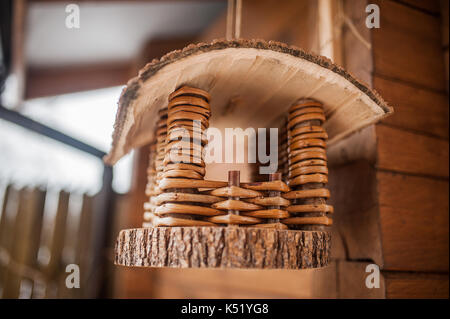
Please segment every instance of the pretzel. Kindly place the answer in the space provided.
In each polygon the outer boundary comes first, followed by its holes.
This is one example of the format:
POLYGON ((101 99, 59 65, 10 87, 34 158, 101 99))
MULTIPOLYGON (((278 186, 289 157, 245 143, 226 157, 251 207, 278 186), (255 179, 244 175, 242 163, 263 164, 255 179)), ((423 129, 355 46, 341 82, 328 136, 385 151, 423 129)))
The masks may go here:
POLYGON ((259 218, 281 219, 282 219, 290 216, 289 212, 279 209, 267 209, 265 210, 259 210, 247 212, 243 212, 242 215, 247 216, 259 218))
POLYGON ((203 177, 203 175, 202 175, 197 172, 190 170, 171 170, 166 172, 165 172, 162 174, 162 178, 176 177, 185 178, 198 179, 202 179, 203 177))
POLYGON ((309 175, 301 175, 289 180, 289 185, 290 187, 310 183, 321 183, 326 184, 328 183, 328 179, 327 175, 319 174, 313 174, 309 175))
POLYGON ((300 140, 309 139, 321 139, 325 141, 328 139, 328 134, 325 132, 316 132, 312 133, 307 133, 299 134, 293 137, 289 138, 289 142, 292 143, 300 140))
POLYGON ((290 150, 294 150, 312 147, 317 147, 324 148, 326 147, 326 143, 323 140, 319 139, 303 139, 291 142, 290 141, 289 148, 290 150))
POLYGON ((155 199, 155 205, 160 205, 164 203, 171 202, 194 202, 201 203, 210 204, 218 202, 222 200, 220 197, 209 195, 200 194, 180 193, 160 193, 155 199))
POLYGON ((333 223, 332 219, 325 216, 320 216, 318 217, 293 217, 285 219, 283 219, 282 223, 289 225, 322 225, 331 226, 333 223))
POLYGON ((316 213, 314 212, 323 213, 328 213, 333 214, 334 210, 333 206, 324 204, 314 205, 316 204, 305 204, 303 205, 297 205, 289 206, 286 210, 290 213, 316 213))
POLYGON ((298 110, 303 108, 310 107, 318 107, 323 108, 323 105, 319 102, 312 100, 307 99, 293 105, 289 108, 289 113, 293 113, 298 110))
POLYGON ((215 223, 199 220, 188 219, 171 217, 157 217, 153 219, 152 223, 154 227, 173 227, 194 226, 217 226, 215 223))
POLYGON ((202 107, 210 111, 210 107, 208 102, 201 98, 200 98, 193 96, 177 96, 169 102, 168 106, 169 110, 170 111, 172 107, 179 105, 183 105, 187 104, 188 105, 192 105, 202 107))
POLYGON ((314 125, 310 125, 308 126, 304 126, 292 129, 288 131, 288 139, 293 138, 299 135, 307 133, 326 133, 324 129, 320 126, 314 125))
POLYGON ((267 223, 251 225, 249 227, 263 228, 267 228, 276 229, 284 230, 288 229, 288 226, 279 222, 275 223, 267 223))
POLYGON ((205 216, 214 216, 224 214, 222 211, 212 208, 201 206, 196 205, 192 205, 173 203, 165 203, 155 208, 154 213, 155 215, 176 214, 189 214, 205 216))
POLYGON ((160 181, 159 186, 162 190, 173 188, 217 188, 226 186, 226 182, 213 181, 207 180, 196 180, 176 178, 165 178, 160 181))
POLYGON ((266 197, 252 198, 245 200, 248 202, 259 205, 264 206, 281 206, 285 207, 290 205, 290 201, 280 196, 275 196, 271 197, 266 197))
POLYGON ((320 121, 321 124, 325 122, 326 119, 324 114, 322 113, 308 113, 310 114, 306 114, 296 117, 288 122, 288 128, 290 128, 294 127, 299 124, 309 121, 320 121))
POLYGON ((327 159, 327 157, 325 153, 321 151, 320 152, 316 151, 304 151, 306 152, 301 152, 295 155, 291 158, 290 157, 289 162, 294 164, 295 163, 305 160, 314 159, 321 159, 326 161, 327 159))
POLYGON ((290 190, 288 186, 284 183, 281 181, 269 181, 267 182, 261 182, 247 183, 243 184, 243 187, 253 190, 267 190, 276 191, 287 192, 290 190))
POLYGON ((298 109, 296 111, 289 113, 288 118, 289 121, 301 115, 312 113, 319 113, 323 114, 323 108, 319 107, 306 107, 298 109))
POLYGON ((287 193, 286 193, 282 196, 287 199, 301 199, 315 197, 329 198, 330 197, 330 193, 328 189, 322 188, 318 188, 320 189, 315 189, 299 190, 291 191, 287 193))
POLYGON ((223 201, 212 204, 211 207, 218 209, 225 210, 248 211, 261 209, 262 207, 258 205, 241 201, 232 199, 228 199, 228 200, 223 201))
POLYGON ((218 224, 230 224, 234 225, 249 224, 253 224, 260 223, 261 219, 245 216, 232 214, 229 214, 225 215, 215 216, 207 218, 207 222, 208 221, 218 224))
POLYGON ((191 170, 196 172, 202 175, 205 175, 206 171, 204 167, 196 165, 197 164, 179 163, 175 163, 171 164, 167 164, 165 167, 164 165, 164 172, 166 172, 170 170, 191 170))
POLYGON ((327 165, 327 161, 322 159, 305 159, 307 160, 302 160, 291 164, 289 167, 289 171, 292 171, 300 167, 317 166, 325 166, 327 165))
POLYGON ((210 110, 205 108, 193 105, 178 105, 171 108, 171 114, 173 114, 177 112, 185 111, 190 112, 197 113, 204 116, 209 118, 211 114, 210 110))
POLYGON ((229 186, 221 188, 220 188, 210 191, 209 194, 217 196, 227 197, 231 197, 250 198, 257 197, 262 195, 261 193, 256 191, 242 188, 235 186, 229 186))
POLYGON ((289 172, 289 177, 292 178, 296 177, 300 175, 305 175, 318 173, 326 175, 328 175, 328 168, 325 166, 303 166, 305 167, 300 167, 293 170, 289 172))
POLYGON ((207 92, 203 90, 191 87, 185 86, 183 86, 175 91, 169 95, 169 101, 181 95, 189 95, 198 96, 204 99, 208 102, 209 102, 211 98, 210 94, 207 92))

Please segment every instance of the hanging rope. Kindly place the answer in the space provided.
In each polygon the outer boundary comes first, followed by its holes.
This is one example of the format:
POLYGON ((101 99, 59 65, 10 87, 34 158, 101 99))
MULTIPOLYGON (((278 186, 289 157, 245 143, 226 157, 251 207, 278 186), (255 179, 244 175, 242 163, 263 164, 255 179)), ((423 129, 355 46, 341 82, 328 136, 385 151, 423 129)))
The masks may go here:
POLYGON ((242 0, 228 0, 227 16, 226 35, 226 39, 229 40, 236 39, 240 38, 241 30, 242 4, 242 0))
POLYGON ((349 17, 347 15, 343 14, 343 22, 348 26, 350 30, 357 39, 358 40, 369 50, 371 49, 371 43, 370 43, 366 40, 365 40, 356 27, 349 17))
POLYGON ((371 50, 371 43, 366 40, 361 34, 358 29, 350 18, 345 14, 341 2, 336 2, 339 4, 337 12, 333 18, 334 22, 333 27, 334 28, 332 37, 323 42, 318 50, 321 51, 325 47, 335 40, 335 36, 338 38, 342 31, 343 26, 346 25, 355 38, 369 50, 371 50))

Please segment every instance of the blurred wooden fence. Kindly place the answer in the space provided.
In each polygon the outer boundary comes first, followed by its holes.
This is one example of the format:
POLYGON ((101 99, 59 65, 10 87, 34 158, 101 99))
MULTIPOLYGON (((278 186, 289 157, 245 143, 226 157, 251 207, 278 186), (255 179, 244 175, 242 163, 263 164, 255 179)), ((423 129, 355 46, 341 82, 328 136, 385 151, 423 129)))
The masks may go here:
POLYGON ((95 223, 92 222, 95 201, 99 196, 91 196, 63 191, 56 192, 39 188, 25 188, 19 189, 11 185, 3 185, 0 189, 0 298, 89 298, 96 297, 92 284, 96 279, 92 277, 99 273, 94 270, 95 260, 101 252, 96 249, 95 223), (66 267, 69 263, 79 265, 80 283, 80 288, 67 288, 65 283, 67 277, 72 272, 66 272, 66 267))

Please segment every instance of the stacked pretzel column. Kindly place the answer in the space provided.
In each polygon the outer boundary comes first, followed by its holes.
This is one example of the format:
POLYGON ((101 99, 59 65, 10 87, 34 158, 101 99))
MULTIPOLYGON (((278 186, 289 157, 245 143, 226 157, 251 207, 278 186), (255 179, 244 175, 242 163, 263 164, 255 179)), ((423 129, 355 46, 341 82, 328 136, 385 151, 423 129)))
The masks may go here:
POLYGON ((199 193, 198 188, 204 184, 205 166, 203 158, 203 148, 206 143, 203 132, 209 125, 210 109, 209 103, 210 97, 208 93, 202 90, 185 86, 172 93, 169 98, 167 125, 167 135, 164 162, 164 169, 159 187, 164 191, 155 198, 155 211, 154 226, 215 226, 212 222, 205 221, 205 217, 223 214, 218 210, 210 207, 211 204, 217 202, 220 198, 199 193))
POLYGON ((313 230, 327 230, 332 224, 332 220, 330 216, 333 212, 333 207, 326 204, 326 200, 330 195, 329 191, 325 187, 328 181, 328 174, 326 152, 326 146, 327 134, 322 126, 326 119, 324 113, 322 103, 308 99, 302 99, 290 108, 288 121, 289 185, 292 190, 283 197, 292 200, 292 204, 287 208, 292 217, 283 220, 283 223, 287 224, 290 229, 313 230))
POLYGON ((279 155, 278 160, 278 166, 280 171, 282 175, 282 180, 287 183, 288 177, 288 152, 287 131, 287 121, 285 120, 284 119, 283 124, 280 129, 279 127, 278 146, 278 151, 279 155))
POLYGON ((151 227, 154 214, 153 215, 154 207, 151 202, 154 195, 156 195, 155 191, 156 181, 155 156, 156 158, 156 143, 152 143, 150 146, 149 159, 149 165, 147 171, 147 183, 145 193, 149 198, 148 202, 144 203, 143 227, 151 227))
POLYGON ((158 115, 159 118, 157 122, 155 135, 156 137, 156 143, 154 143, 150 146, 149 161, 149 166, 147 172, 148 180, 145 194, 149 197, 149 201, 144 204, 144 220, 143 227, 151 227, 154 217, 154 212, 156 208, 155 198, 161 193, 161 189, 159 187, 159 183, 162 177, 164 166, 163 162, 164 160, 166 143, 167 133, 167 126, 168 108, 166 107, 159 110, 158 115))

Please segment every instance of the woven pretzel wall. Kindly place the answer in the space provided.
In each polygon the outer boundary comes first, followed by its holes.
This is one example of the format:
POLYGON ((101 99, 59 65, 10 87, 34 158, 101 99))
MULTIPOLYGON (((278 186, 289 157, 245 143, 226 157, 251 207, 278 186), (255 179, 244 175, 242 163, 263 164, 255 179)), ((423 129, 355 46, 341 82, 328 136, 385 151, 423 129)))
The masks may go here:
POLYGON ((193 45, 170 53, 149 63, 127 85, 120 98, 111 151, 105 158, 106 163, 113 164, 130 150, 149 142, 157 136, 154 168, 150 167, 145 228, 123 230, 119 235, 116 248, 116 263, 120 265, 163 267, 227 267, 250 268, 288 268, 293 269, 322 267, 328 263, 330 248, 330 232, 332 207, 325 203, 329 195, 327 188, 327 167, 325 146, 329 135, 329 144, 336 143, 356 131, 378 121, 393 111, 376 92, 330 61, 284 44, 270 41, 240 39, 231 41, 221 40, 193 45), (218 115, 215 119, 241 127, 266 127, 286 116, 286 123, 279 132, 279 172, 264 180, 260 175, 252 176, 254 183, 241 183, 238 172, 230 172, 228 182, 206 181, 202 153, 205 141, 188 140, 188 154, 181 154, 187 161, 178 161, 167 154, 177 154, 178 137, 168 137, 169 133, 185 129, 193 134, 195 130, 192 120, 199 120, 206 129, 211 114, 209 104, 218 115), (161 110, 158 132, 154 131, 156 113, 167 106, 167 119, 161 110), (320 100, 324 105, 312 100, 296 100, 303 96, 320 100), (161 134, 166 125, 166 140, 161 134), (188 83, 195 87, 179 87, 188 83))
POLYGON ((333 211, 332 206, 325 204, 330 192, 325 188, 328 172, 326 158, 326 146, 327 134, 323 128, 325 117, 321 103, 311 100, 301 100, 290 108, 288 120, 279 132, 279 168, 291 187, 284 182, 282 173, 271 174, 266 182, 240 184, 240 171, 229 171, 228 187, 220 187, 225 183, 204 180, 205 168, 203 149, 207 142, 201 132, 209 127, 209 119, 211 115, 209 94, 202 90, 185 86, 170 94, 168 107, 160 111, 156 135, 158 139, 150 148, 150 160, 148 174, 147 196, 151 197, 144 207, 144 227, 207 226, 221 226, 232 225, 283 229, 314 230, 326 230, 333 224, 330 215, 333 211), (200 188, 214 188, 202 192, 200 188), (198 121, 198 127, 194 127, 194 121, 198 121))
POLYGON ((322 267, 328 263, 330 244, 330 234, 327 230, 332 221, 328 216, 333 209, 324 202, 330 193, 325 189, 327 174, 325 151, 326 133, 322 127, 325 117, 319 102, 307 100, 301 101, 292 107, 283 129, 279 130, 279 173, 269 174, 266 181, 240 183, 240 171, 228 171, 228 182, 205 180, 204 148, 208 141, 203 133, 208 127, 211 114, 209 93, 197 88, 184 86, 169 95, 167 108, 161 109, 155 135, 157 139, 150 147, 150 155, 146 193, 150 200, 144 206, 144 228, 121 231, 116 249, 116 264, 142 266, 271 268, 303 268, 322 267))

